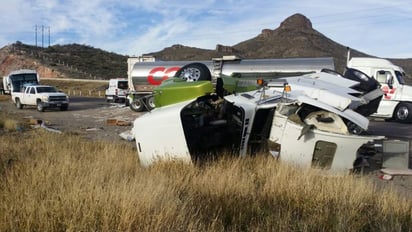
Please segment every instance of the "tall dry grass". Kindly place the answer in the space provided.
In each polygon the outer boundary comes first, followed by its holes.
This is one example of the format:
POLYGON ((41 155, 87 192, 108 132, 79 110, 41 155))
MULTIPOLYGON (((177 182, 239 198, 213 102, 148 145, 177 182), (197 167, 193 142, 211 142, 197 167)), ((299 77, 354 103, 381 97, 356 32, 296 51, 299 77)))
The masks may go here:
POLYGON ((329 176, 317 170, 298 168, 279 163, 270 157, 228 158, 200 166, 195 166, 178 163, 160 163, 149 168, 139 167, 136 150, 128 144, 85 141, 75 135, 55 134, 39 131, 32 131, 23 133, 6 134, 0 135, 0 231, 407 231, 412 229, 412 204, 410 199, 403 199, 390 190, 377 190, 367 178, 355 176, 329 176))

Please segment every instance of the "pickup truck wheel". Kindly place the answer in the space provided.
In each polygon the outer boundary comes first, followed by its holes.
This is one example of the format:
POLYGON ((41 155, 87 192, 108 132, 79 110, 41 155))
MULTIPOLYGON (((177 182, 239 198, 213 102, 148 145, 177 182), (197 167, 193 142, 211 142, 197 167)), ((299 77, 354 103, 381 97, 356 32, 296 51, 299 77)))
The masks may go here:
POLYGON ((205 64, 201 63, 191 63, 184 66, 176 72, 175 77, 178 77, 183 79, 189 82, 196 81, 206 80, 210 81, 211 79, 211 74, 209 69, 205 64))
POLYGON ((142 105, 142 100, 140 99, 136 99, 138 100, 135 100, 129 104, 130 109, 136 112, 140 112, 143 111, 144 107, 143 103, 142 105))
POLYGON ((23 107, 23 106, 20 101, 18 97, 15 101, 16 101, 16 106, 18 109, 22 109, 23 107))
POLYGON ((146 100, 146 104, 148 108, 148 110, 151 110, 155 108, 154 99, 154 97, 152 96, 148 97, 146 100))
POLYGON ((396 121, 404 123, 407 122, 411 122, 412 120, 412 104, 410 103, 400 103, 396 108, 394 113, 394 117, 396 121))
POLYGON ((37 104, 37 110, 40 112, 44 112, 44 106, 42 102, 40 101, 38 101, 37 104))

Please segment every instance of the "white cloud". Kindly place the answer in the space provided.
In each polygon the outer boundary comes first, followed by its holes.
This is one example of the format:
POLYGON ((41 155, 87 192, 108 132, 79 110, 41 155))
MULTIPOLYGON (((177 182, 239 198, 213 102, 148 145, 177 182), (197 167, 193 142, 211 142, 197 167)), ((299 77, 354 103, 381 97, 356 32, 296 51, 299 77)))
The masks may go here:
POLYGON ((412 57, 411 36, 408 32, 412 24, 412 5, 406 0, 365 0, 329 1, 311 0, 307 1, 297 0, 282 1, 208 0, 187 2, 182 0, 144 0, 134 1, 98 0, 79 1, 73 0, 36 0, 27 2, 22 0, 0 0, 0 47, 18 40, 30 44, 34 44, 34 31, 35 25, 50 27, 52 44, 80 43, 123 54, 139 54, 157 51, 174 44, 182 44, 195 47, 214 49, 216 44, 233 45, 256 36, 265 28, 274 29, 285 19, 295 13, 301 13, 310 19, 315 29, 341 44, 376 56, 393 57, 412 57))

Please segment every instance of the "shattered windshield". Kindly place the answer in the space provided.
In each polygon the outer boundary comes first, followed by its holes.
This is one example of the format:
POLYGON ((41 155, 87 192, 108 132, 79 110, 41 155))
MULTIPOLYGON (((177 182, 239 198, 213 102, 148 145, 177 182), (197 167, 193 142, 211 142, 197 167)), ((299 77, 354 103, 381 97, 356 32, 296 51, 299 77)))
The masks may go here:
POLYGON ((47 86, 45 87, 37 87, 37 92, 40 93, 50 93, 59 92, 53 87, 47 86))
POLYGON ((403 85, 405 84, 405 78, 403 77, 406 77, 406 74, 398 71, 395 71, 396 77, 399 83, 403 85))

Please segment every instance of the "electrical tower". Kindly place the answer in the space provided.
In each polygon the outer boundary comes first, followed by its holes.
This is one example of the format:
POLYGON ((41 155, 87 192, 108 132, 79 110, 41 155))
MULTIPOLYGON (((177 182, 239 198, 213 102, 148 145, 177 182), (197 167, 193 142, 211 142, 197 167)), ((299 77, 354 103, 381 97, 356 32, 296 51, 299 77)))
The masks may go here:
POLYGON ((38 29, 42 28, 41 29, 41 47, 44 48, 44 35, 45 27, 48 31, 48 46, 50 46, 50 26, 47 26, 47 27, 43 25, 39 26, 41 25, 35 25, 35 45, 37 48, 38 44, 38 29))

